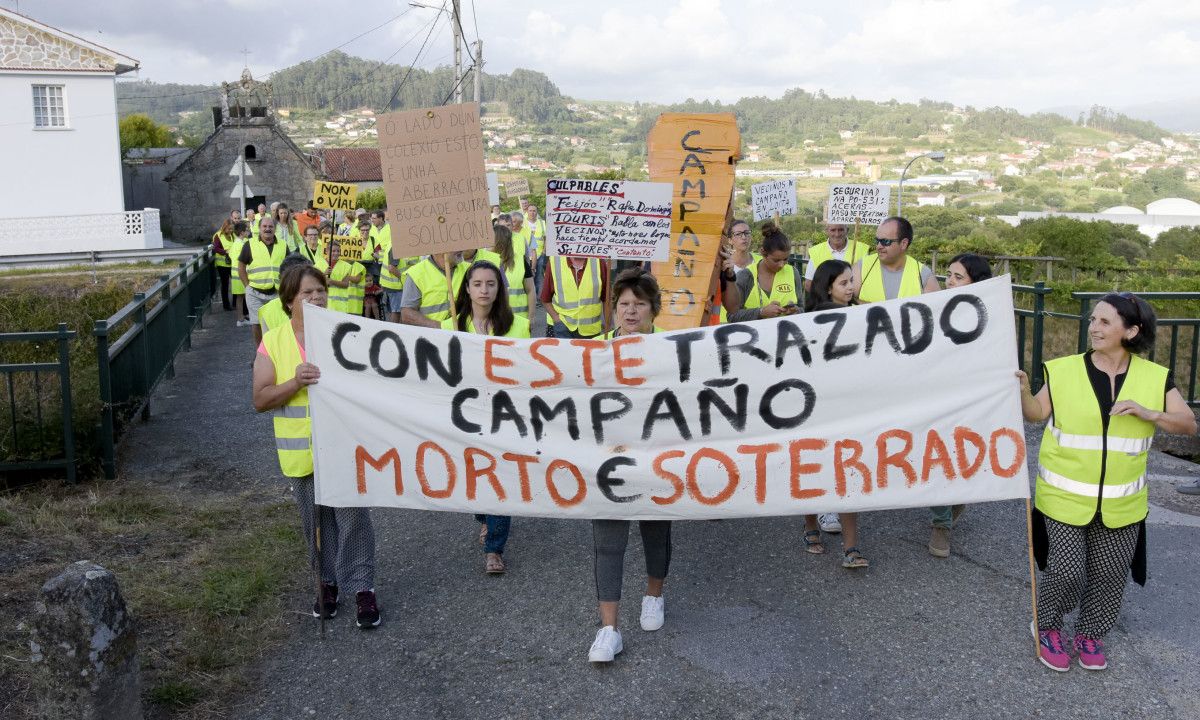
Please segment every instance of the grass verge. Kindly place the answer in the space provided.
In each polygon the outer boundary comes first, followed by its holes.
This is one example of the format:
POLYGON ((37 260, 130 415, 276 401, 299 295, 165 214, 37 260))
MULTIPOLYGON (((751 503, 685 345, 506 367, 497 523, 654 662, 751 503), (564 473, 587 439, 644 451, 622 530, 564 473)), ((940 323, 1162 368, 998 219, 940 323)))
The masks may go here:
POLYGON ((247 668, 282 637, 287 623, 282 598, 302 580, 306 567, 297 514, 292 503, 257 495, 182 498, 154 487, 114 481, 73 487, 45 485, 0 495, 0 615, 0 686, 10 690, 0 695, 0 716, 8 720, 36 719, 40 680, 28 660, 31 619, 41 584, 78 559, 90 559, 114 571, 137 624, 147 718, 224 718, 227 700, 247 685, 247 668))

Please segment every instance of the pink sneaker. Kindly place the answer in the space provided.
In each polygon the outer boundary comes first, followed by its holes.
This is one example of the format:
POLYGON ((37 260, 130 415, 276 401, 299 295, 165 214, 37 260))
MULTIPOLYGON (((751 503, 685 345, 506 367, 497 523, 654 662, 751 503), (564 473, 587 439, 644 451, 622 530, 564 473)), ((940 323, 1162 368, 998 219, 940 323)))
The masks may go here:
POLYGON ((1078 656, 1078 662, 1081 667, 1090 670, 1104 670, 1107 666, 1106 657, 1103 650, 1103 644, 1101 640, 1079 635, 1075 635, 1074 640, 1074 647, 1078 656))
MULTIPOLYGON (((1063 648, 1061 630, 1035 630, 1040 645, 1038 656, 1040 661, 1049 668, 1058 672, 1065 672, 1069 670, 1070 664, 1070 656, 1063 648)), ((1031 631, 1035 631, 1034 627, 1031 622, 1031 631)))

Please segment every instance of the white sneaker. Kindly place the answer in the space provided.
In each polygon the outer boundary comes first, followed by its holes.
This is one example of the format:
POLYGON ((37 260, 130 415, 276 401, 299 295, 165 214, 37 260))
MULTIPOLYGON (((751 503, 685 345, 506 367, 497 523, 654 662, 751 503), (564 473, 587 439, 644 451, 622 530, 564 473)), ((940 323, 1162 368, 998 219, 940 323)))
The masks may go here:
POLYGON ((642 602, 642 607, 640 619, 641 628, 645 631, 654 631, 659 629, 663 626, 665 619, 665 605, 663 597, 644 596, 642 602))
POLYGON ((592 662, 611 662, 615 656, 623 651, 623 645, 620 633, 612 626, 604 626, 598 631, 595 639, 589 651, 588 660, 592 662))
POLYGON ((841 533, 842 527, 837 513, 818 514, 818 524, 821 530, 826 533, 833 534, 841 533))

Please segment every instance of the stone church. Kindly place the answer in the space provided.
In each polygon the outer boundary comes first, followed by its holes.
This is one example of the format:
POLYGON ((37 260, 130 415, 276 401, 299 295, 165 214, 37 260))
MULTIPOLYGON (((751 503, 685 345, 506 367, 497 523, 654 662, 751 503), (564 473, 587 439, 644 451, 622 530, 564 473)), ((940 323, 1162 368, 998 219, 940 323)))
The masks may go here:
POLYGON ((229 174, 243 151, 251 174, 245 178, 251 197, 246 199, 247 208, 280 200, 297 212, 304 208, 318 175, 313 161, 277 126, 270 83, 254 81, 247 68, 238 83, 222 83, 220 107, 212 107, 215 130, 193 153, 165 178, 169 186, 173 239, 178 242, 208 239, 233 209, 240 208, 240 200, 233 193, 239 180, 229 174))

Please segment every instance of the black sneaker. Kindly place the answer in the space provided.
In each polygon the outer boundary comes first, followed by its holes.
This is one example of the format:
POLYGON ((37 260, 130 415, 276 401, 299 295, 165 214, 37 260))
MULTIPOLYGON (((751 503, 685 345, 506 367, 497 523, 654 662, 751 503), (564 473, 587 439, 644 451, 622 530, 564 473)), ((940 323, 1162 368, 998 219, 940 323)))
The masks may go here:
POLYGON ((322 604, 324 607, 324 618, 332 618, 336 617, 339 594, 338 585, 321 582, 321 593, 322 599, 321 603, 314 602, 312 611, 313 617, 317 618, 321 617, 322 604))
POLYGON ((377 604, 375 592, 373 590, 359 591, 356 596, 357 612, 357 616, 356 623, 359 628, 367 629, 376 627, 381 624, 381 616, 377 604))

